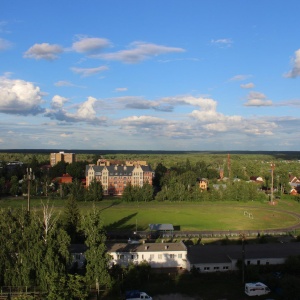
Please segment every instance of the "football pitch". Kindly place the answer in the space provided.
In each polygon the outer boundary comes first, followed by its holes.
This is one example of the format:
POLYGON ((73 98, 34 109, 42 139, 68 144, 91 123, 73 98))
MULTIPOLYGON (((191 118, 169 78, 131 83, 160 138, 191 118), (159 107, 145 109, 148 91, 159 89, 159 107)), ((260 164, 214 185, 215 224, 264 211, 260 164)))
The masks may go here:
MULTIPOLYGON (((125 203, 116 198, 94 203, 95 207, 101 211, 103 225, 110 230, 133 230, 144 231, 148 230, 150 224, 171 224, 182 231, 229 230, 267 230, 286 228, 296 226, 300 223, 300 204, 292 200, 275 201, 273 206, 269 201, 261 202, 203 202, 199 203, 195 202, 143 202, 125 203)), ((21 198, 0 199, 0 208, 21 208, 26 209, 28 200, 21 198)), ((66 200, 56 199, 48 202, 48 206, 53 207, 56 213, 63 213, 66 200)), ((42 199, 31 199, 31 211, 39 213, 42 208, 42 203, 46 204, 48 200, 42 199)), ((81 214, 85 214, 94 207, 91 202, 78 202, 78 207, 81 214)))

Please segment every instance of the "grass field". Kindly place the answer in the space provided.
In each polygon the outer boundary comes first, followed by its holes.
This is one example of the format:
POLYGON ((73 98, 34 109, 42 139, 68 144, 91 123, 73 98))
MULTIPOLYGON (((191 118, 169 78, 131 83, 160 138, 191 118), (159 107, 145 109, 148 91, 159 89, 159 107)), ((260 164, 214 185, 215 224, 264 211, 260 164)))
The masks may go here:
MULTIPOLYGON (((143 231, 148 229, 149 224, 162 223, 170 223, 184 231, 215 230, 258 230, 282 228, 292 226, 300 222, 299 217, 289 213, 300 213, 300 205, 297 201, 288 200, 280 201, 273 205, 268 202, 249 202, 245 203, 235 202, 207 202, 203 203, 183 202, 167 202, 169 203, 154 202, 124 203, 117 199, 110 199, 96 203, 96 206, 101 210, 104 224, 108 229, 128 229, 132 230, 136 229, 143 231)), ((19 207, 27 208, 27 199, 20 198, 0 199, 0 207, 5 208, 15 208, 19 207)), ((62 212, 64 208, 65 200, 57 200, 49 201, 49 206, 54 206, 56 212, 62 212)), ((41 207, 41 202, 46 203, 47 200, 35 199, 31 199, 31 210, 39 211, 41 207)), ((92 203, 87 202, 78 202, 81 213, 85 213, 92 208, 92 203)))

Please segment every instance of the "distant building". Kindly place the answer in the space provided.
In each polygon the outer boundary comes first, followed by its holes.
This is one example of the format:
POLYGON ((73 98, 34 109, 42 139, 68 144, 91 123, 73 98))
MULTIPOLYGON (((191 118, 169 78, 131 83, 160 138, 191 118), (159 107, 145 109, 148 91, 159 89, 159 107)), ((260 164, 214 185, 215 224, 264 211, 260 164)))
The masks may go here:
POLYGON ((152 184, 154 173, 150 166, 145 163, 147 162, 142 162, 142 165, 140 161, 136 162, 131 162, 128 166, 126 163, 121 165, 113 164, 107 160, 101 159, 97 161, 97 165, 91 164, 86 166, 86 187, 88 187, 93 180, 101 182, 103 189, 104 195, 122 195, 125 188, 128 184, 141 187, 146 183, 152 184))
POLYGON ((67 163, 72 163, 76 161, 76 157, 74 153, 65 153, 62 151, 63 152, 55 153, 50 153, 50 165, 53 166, 57 164, 58 162, 63 161, 67 163))

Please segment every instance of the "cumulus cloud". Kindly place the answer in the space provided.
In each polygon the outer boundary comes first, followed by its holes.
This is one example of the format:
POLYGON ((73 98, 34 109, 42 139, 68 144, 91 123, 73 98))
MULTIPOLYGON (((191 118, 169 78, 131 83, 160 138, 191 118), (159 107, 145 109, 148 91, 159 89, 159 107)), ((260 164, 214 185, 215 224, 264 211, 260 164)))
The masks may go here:
POLYGON ((41 108, 42 100, 43 93, 41 92, 39 87, 34 85, 33 83, 18 79, 12 79, 5 77, 0 77, 0 112, 5 113, 11 114, 28 115, 35 115, 43 112, 43 108, 41 108))
POLYGON ((285 74, 284 76, 288 78, 295 78, 299 76, 300 76, 300 50, 299 48, 296 52, 295 50, 295 55, 293 59, 292 60, 292 70, 285 74))
POLYGON ((248 93, 247 99, 248 99, 246 103, 244 103, 244 106, 272 106, 273 104, 271 100, 267 100, 267 98, 265 94, 258 92, 253 92, 255 91, 248 93))
MULTIPOLYGON (((94 97, 88 97, 87 101, 86 101, 79 105, 77 110, 75 113, 67 112, 62 105, 66 102, 65 98, 58 96, 55 103, 57 105, 52 105, 52 109, 46 111, 45 116, 58 120, 72 123, 77 122, 82 122, 96 124, 100 125, 106 123, 106 117, 98 117, 94 107, 97 101, 94 97)), ((52 102, 53 104, 53 99, 52 102)))
POLYGON ((0 51, 3 51, 8 49, 12 47, 12 43, 7 40, 0 38, 0 51))
POLYGON ((241 84, 240 87, 244 89, 250 89, 255 87, 254 83, 248 83, 246 84, 241 84))
POLYGON ((135 42, 130 45, 131 49, 118 51, 119 52, 101 54, 96 57, 108 60, 114 60, 121 61, 125 63, 137 63, 147 59, 153 56, 169 53, 178 53, 186 51, 181 48, 169 47, 161 45, 152 44, 152 43, 135 42))
POLYGON ((100 66, 96 68, 80 68, 74 67, 70 69, 75 73, 79 74, 83 77, 86 77, 94 75, 107 70, 110 69, 106 66, 100 66))
POLYGON ((156 111, 160 111, 169 112, 173 110, 173 106, 163 103, 160 101, 153 101, 147 100, 142 97, 132 96, 129 96, 125 97, 119 97, 115 99, 117 102, 122 104, 125 109, 132 109, 145 110, 152 109, 156 111))
POLYGON ((51 103, 51 107, 54 109, 62 108, 67 101, 68 103, 68 99, 64 97, 57 95, 55 95, 52 99, 51 103))
POLYGON ((225 38, 221 39, 211 40, 211 44, 216 45, 223 48, 226 47, 232 47, 230 46, 234 43, 233 42, 231 39, 227 38, 225 38))
POLYGON ((51 61, 57 59, 59 54, 63 52, 63 48, 59 45, 46 43, 41 43, 43 44, 35 44, 24 53, 24 57, 27 58, 32 58, 38 60, 44 59, 47 60, 51 61))
POLYGON ((104 38, 91 38, 83 36, 78 36, 79 40, 73 43, 72 48, 74 50, 77 52, 82 53, 97 53, 101 51, 105 48, 111 45, 110 41, 104 38))
POLYGON ((200 107, 205 111, 216 110, 217 102, 214 100, 210 98, 201 97, 187 96, 178 96, 174 97, 170 97, 162 98, 161 102, 166 102, 173 105, 189 105, 193 106, 200 107))

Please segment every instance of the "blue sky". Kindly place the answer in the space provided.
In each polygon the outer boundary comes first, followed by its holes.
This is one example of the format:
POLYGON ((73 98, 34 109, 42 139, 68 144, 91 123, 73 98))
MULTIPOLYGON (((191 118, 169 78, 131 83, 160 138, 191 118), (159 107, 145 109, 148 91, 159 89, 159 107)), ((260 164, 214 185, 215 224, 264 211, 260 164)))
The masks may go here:
POLYGON ((203 151, 208 150, 299 151, 300 131, 300 33, 300 0, 187 0, 106 0, 61 0, 41 1, 12 0, 0 2, 0 149, 63 149, 164 150, 203 151))

